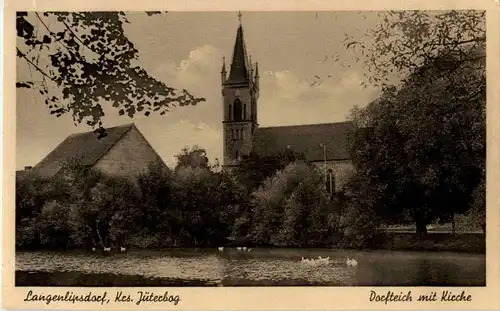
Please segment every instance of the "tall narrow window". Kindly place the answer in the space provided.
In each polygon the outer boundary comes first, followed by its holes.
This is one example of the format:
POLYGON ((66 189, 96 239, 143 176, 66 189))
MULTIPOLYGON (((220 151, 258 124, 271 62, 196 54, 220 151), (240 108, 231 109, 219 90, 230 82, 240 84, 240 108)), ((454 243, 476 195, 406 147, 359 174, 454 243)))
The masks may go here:
POLYGON ((326 179, 326 188, 329 193, 332 194, 335 192, 335 179, 334 175, 333 170, 329 169, 327 172, 326 179))
POLYGON ((246 112, 247 108, 246 110, 247 105, 245 103, 243 106, 243 120, 246 120, 246 112))
POLYGON ((229 114, 228 119, 231 120, 232 118, 233 113, 232 104, 229 104, 229 114))
POLYGON ((236 152, 236 159, 239 160, 240 160, 240 154, 238 150, 236 152))
POLYGON ((238 99, 236 99, 234 103, 234 109, 233 113, 234 117, 233 120, 236 121, 242 121, 242 102, 238 99))

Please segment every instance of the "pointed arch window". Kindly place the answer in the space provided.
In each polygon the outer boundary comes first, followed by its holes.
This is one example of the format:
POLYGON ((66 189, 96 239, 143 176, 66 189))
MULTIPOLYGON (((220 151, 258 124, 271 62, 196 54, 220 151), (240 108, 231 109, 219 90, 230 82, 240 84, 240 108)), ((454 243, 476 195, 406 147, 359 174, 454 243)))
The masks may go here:
POLYGON ((335 191, 335 178, 334 173, 332 169, 330 169, 327 171, 326 178, 326 189, 328 193, 333 194, 335 191))
POLYGON ((239 100, 241 99, 236 99, 234 103, 234 107, 233 116, 234 114, 233 120, 236 121, 242 121, 242 114, 243 106, 241 101, 239 100))

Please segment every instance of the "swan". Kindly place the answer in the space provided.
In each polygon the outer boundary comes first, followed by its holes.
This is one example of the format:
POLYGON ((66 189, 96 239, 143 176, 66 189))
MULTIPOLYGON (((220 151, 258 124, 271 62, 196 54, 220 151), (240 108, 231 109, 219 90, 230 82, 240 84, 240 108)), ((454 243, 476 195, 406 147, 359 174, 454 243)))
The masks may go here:
POLYGON ((218 251, 221 252, 223 252, 224 248, 225 247, 218 247, 218 251))
POLYGON ((329 263, 330 259, 329 257, 324 258, 320 256, 318 256, 318 259, 309 259, 302 257, 302 260, 300 260, 304 263, 313 264, 311 265, 325 264, 329 263))
POLYGON ((123 252, 127 251, 126 250, 126 248, 124 247, 120 247, 120 251, 123 252))
POLYGON ((104 247, 104 251, 106 252, 110 252, 111 250, 111 248, 109 247, 104 247))
POLYGON ((241 251, 242 247, 237 247, 237 250, 240 251, 241 251))
POLYGON ((96 250, 96 248, 94 247, 92 247, 92 252, 95 252, 96 250))
POLYGON ((245 253, 247 251, 247 247, 242 247, 242 249, 245 253))
POLYGON ((347 261, 346 262, 348 266, 357 266, 357 264, 358 264, 356 260, 354 259, 347 258, 347 261))
POLYGON ((251 248, 249 248, 248 247, 247 252, 250 252, 251 250, 251 248))

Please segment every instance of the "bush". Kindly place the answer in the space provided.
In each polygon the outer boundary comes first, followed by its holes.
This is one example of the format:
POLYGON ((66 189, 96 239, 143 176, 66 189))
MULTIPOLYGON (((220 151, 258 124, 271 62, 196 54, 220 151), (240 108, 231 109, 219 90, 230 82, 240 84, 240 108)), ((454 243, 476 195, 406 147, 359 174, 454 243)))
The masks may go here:
POLYGON ((338 215, 327 195, 323 189, 324 184, 322 176, 317 173, 313 167, 303 162, 295 162, 288 165, 274 176, 265 180, 262 186, 253 193, 252 206, 252 220, 251 237, 254 242, 260 244, 268 244, 280 246, 294 246, 298 247, 327 245, 331 240, 333 236, 338 235, 337 226, 338 215))

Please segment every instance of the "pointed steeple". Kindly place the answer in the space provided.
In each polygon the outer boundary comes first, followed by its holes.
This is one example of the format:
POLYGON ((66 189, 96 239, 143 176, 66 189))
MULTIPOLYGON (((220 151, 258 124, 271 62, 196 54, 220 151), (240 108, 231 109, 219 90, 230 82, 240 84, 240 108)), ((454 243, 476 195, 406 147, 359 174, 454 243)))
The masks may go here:
POLYGON ((225 57, 223 57, 223 63, 221 73, 221 83, 223 84, 225 83, 227 74, 225 61, 225 57))
POLYGON ((226 84, 234 84, 247 83, 249 82, 248 69, 248 61, 245 43, 244 42, 242 25, 241 24, 241 13, 239 13, 240 23, 239 27, 238 27, 236 39, 234 47, 233 56, 228 81, 227 79, 226 84))

